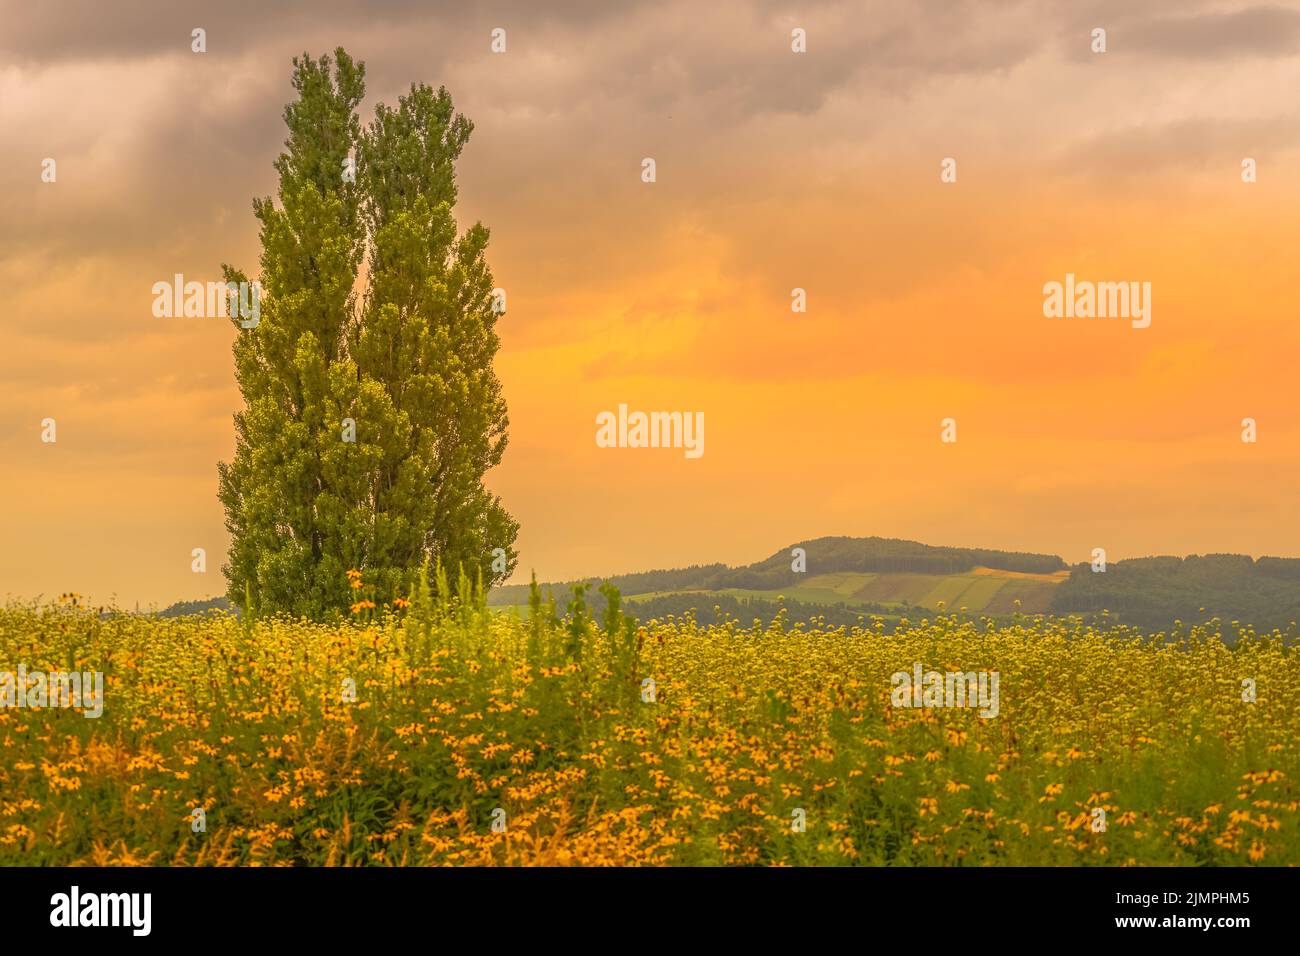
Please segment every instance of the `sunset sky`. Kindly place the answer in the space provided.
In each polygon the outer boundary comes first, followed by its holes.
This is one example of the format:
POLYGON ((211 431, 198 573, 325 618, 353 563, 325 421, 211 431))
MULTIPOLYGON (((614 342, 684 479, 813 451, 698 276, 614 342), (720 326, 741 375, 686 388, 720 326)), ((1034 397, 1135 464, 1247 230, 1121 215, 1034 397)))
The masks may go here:
POLYGON ((521 525, 519 579, 553 580, 697 563, 755 561, 796 540, 829 534, 901 536, 930 543, 1059 553, 1068 560, 1214 551, 1300 556, 1300 7, 1198 2, 642 3, 489 3, 472 12, 430 2, 0 3, 0 279, 6 292, 0 371, 0 598, 76 591, 128 607, 222 594, 226 543, 215 464, 233 455, 232 415, 239 407, 226 320, 153 318, 151 285, 175 275, 215 281, 224 261, 256 273, 259 247, 251 199, 274 194, 292 56, 344 47, 368 67, 363 120, 418 81, 445 86, 476 129, 459 163, 459 221, 490 226, 489 262, 509 297, 497 367, 510 406, 510 446, 489 482, 521 525), (1152 323, 1043 317, 1043 283, 1078 278, 1152 283, 1152 323), (595 417, 619 407, 705 413, 705 451, 597 448, 595 417), (193 547, 208 549, 208 574, 190 572, 193 547), (808 313, 791 313, 792 288, 807 289, 808 313), (1241 442, 1242 418, 1258 420, 1258 443, 1241 442), (944 156, 957 159, 957 183, 939 181, 944 156), (1108 52, 1090 52, 1092 28, 1106 28, 1108 52), (939 442, 943 418, 957 420, 958 442, 939 442), (1258 160, 1258 183, 1241 182, 1244 157, 1258 160), (207 53, 191 53, 192 28, 207 30, 207 53), (807 54, 790 51, 794 27, 807 30, 807 54), (507 52, 490 52, 492 28, 506 29, 507 52), (40 442, 45 417, 57 420, 57 444, 40 442), (642 158, 656 159, 657 182, 641 182, 642 158), (43 158, 57 160, 57 182, 41 182, 43 158))

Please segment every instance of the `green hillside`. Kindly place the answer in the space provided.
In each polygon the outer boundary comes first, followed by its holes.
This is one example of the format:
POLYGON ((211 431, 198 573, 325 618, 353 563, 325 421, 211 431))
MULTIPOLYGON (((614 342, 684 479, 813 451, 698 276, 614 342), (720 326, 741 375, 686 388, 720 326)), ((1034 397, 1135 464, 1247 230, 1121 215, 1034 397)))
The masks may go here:
MULTIPOLYGON (((755 617, 771 620, 783 607, 792 622, 820 618, 831 624, 853 624, 865 616, 888 620, 942 609, 979 614, 1043 613, 1051 606, 1055 589, 1069 572, 1058 556, 979 549, 937 547, 900 539, 829 537, 799 542, 751 565, 732 568, 718 564, 617 576, 607 579, 619 588, 633 612, 645 619, 692 612, 704 624, 730 616, 747 622, 755 617), (794 548, 802 548, 808 571, 798 572, 792 569, 794 548)), ((527 586, 494 588, 488 603, 500 607, 527 607, 527 586)), ((542 585, 563 605, 576 582, 542 585)))
POLYGON ((740 598, 775 600, 780 597, 811 604, 831 605, 841 603, 851 607, 880 606, 895 609, 915 606, 935 611, 941 607, 955 611, 963 608, 972 613, 1011 614, 1018 610, 1024 613, 1040 613, 1049 610, 1057 585, 1066 577, 1065 572, 1039 578, 1023 578, 993 569, 980 568, 971 573, 945 575, 910 573, 872 573, 850 572, 809 576, 805 582, 782 588, 749 588, 729 587, 712 590, 702 589, 652 592, 646 595, 629 595, 630 602, 674 594, 725 594, 740 598))
MULTIPOLYGON (((907 540, 872 537, 825 537, 796 543, 750 565, 733 568, 720 564, 601 577, 618 587, 624 596, 686 591, 761 592, 767 596, 807 589, 817 592, 810 600, 904 603, 919 603, 935 588, 955 588, 953 594, 962 595, 968 588, 943 583, 940 579, 977 573, 1040 576, 1067 572, 1067 566, 1059 556, 980 549, 938 547, 907 540), (797 573, 792 567, 792 552, 797 548, 804 552, 807 571, 797 573), (873 585, 877 578, 883 579, 881 594, 857 593, 873 585), (834 591, 834 597, 821 593, 827 589, 834 591)), ((527 604, 527 585, 512 585, 494 589, 488 603, 502 605, 527 604)), ((1003 586, 984 582, 967 582, 976 586, 971 599, 991 601, 1003 586)), ((569 581, 548 586, 566 591, 579 581, 569 581)), ((1024 587, 1026 594, 1036 590, 1032 587, 1024 587)))
MULTIPOLYGON (((644 619, 694 612, 701 624, 729 618, 770 620, 784 608, 790 622, 817 620, 833 625, 851 625, 866 617, 890 621, 940 610, 1001 617, 1017 613, 1098 616, 1150 630, 1169 630, 1175 622, 1236 621, 1262 629, 1295 629, 1291 622, 1300 621, 1300 559, 1233 555, 1140 558, 1111 562, 1104 573, 1094 573, 1087 563, 1070 568, 1055 555, 941 547, 894 539, 830 537, 800 542, 755 563, 739 567, 711 564, 599 578, 617 586, 634 614, 644 619), (803 548, 807 571, 792 570, 793 549, 803 548)), ((528 585, 493 588, 487 603, 502 609, 528 607, 528 585)), ((164 617, 228 605, 222 597, 209 602, 188 602, 160 612, 164 617)), ((542 585, 564 609, 575 581, 542 585)), ((594 591, 587 596, 596 613, 603 613, 603 597, 594 591)))
POLYGON ((1293 629, 1300 618, 1300 559, 1262 557, 1256 560, 1244 555, 1214 554, 1181 557, 1165 556, 1111 562, 1105 573, 1094 573, 1088 564, 1076 566, 1056 593, 1050 610, 1056 613, 1097 613, 1104 610, 1118 620, 1147 628, 1168 628, 1175 619, 1189 624, 1217 617, 1225 623, 1235 621, 1261 628, 1293 629))

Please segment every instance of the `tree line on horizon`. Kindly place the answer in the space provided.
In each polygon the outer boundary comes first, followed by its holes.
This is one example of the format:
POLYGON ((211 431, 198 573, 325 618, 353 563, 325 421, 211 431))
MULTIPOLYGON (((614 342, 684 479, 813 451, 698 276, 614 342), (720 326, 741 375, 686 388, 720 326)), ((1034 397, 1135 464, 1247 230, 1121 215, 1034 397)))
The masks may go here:
POLYGON ((1150 629, 1169 628, 1175 620, 1191 625, 1217 616, 1225 625, 1235 621, 1261 628, 1286 630, 1300 621, 1300 559, 1226 554, 1145 557, 1108 563, 1105 573, 1096 573, 1087 562, 1073 567, 1069 577, 1057 587, 1051 608, 1053 613, 1099 614, 1105 612, 1123 622, 1150 629))

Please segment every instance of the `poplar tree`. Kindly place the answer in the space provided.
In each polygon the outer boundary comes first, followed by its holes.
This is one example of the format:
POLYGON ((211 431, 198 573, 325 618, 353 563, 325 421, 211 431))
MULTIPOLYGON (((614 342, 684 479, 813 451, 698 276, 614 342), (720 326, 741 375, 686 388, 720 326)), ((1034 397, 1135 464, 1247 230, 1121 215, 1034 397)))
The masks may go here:
MULTIPOLYGON (((236 448, 233 462, 219 464, 219 493, 232 543, 225 571, 231 600, 246 611, 285 611, 318 619, 344 611, 361 596, 383 607, 412 592, 419 574, 441 565, 495 584, 514 570, 517 524, 483 485, 484 474, 502 459, 509 419, 492 363, 498 347, 492 276, 485 258, 488 230, 478 223, 460 234, 455 218, 455 164, 473 128, 453 107, 448 91, 415 84, 393 109, 380 104, 370 125, 362 129, 356 110, 364 95, 364 67, 339 48, 333 58, 294 58, 293 86, 299 96, 283 113, 289 134, 275 167, 280 177, 278 198, 253 201, 261 229, 260 317, 254 326, 236 316, 235 373, 246 407, 235 415, 236 448), (361 570, 362 590, 350 589, 347 571, 361 570), (357 290, 361 262, 367 263, 365 288, 357 290)), ((226 281, 249 281, 241 271, 226 266, 226 281)))

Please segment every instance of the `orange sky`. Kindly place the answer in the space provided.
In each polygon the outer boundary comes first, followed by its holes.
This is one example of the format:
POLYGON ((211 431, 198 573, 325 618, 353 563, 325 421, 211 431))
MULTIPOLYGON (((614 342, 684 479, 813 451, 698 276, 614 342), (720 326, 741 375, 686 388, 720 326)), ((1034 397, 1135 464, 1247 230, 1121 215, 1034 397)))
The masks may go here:
POLYGON ((751 562, 795 540, 828 534, 900 536, 932 543, 1055 552, 1069 559, 1215 551, 1300 555, 1300 414, 1295 367, 1300 348, 1300 106, 1300 9, 1228 3, 798 4, 562 4, 546 13, 521 0, 467 13, 411 1, 368 5, 171 4, 159 13, 142 4, 0 4, 0 281, 7 292, 0 366, 0 593, 24 598, 73 590, 130 607, 219 594, 226 543, 214 465, 233 451, 232 414, 239 406, 225 320, 153 318, 151 284, 176 274, 216 280, 222 261, 256 271, 258 247, 251 197, 273 193, 292 54, 345 45, 369 70, 364 118, 415 80, 444 85, 477 127, 460 164, 462 225, 479 218, 494 231, 488 257, 510 300, 497 364, 511 411, 510 447, 490 482, 520 523, 521 572, 551 579, 716 561, 751 562), (1153 324, 1042 317, 1043 283, 1078 278, 1152 283, 1153 324), (707 451, 597 448, 595 414, 618 408, 704 412, 707 451), (808 53, 790 53, 790 29, 807 29, 808 53), (1094 26, 1108 29, 1108 53, 1089 52, 1094 26), (942 418, 957 419, 958 443, 939 443, 942 418), (808 313, 790 313, 791 288, 807 289, 808 313), (208 549, 208 574, 190 572, 193 547, 208 549), (940 183, 939 162, 955 156, 959 181, 940 183), (1259 182, 1241 183, 1241 158, 1258 160, 1259 182), (1245 416, 1259 421, 1258 444, 1239 440, 1245 416), (189 51, 194 26, 207 29, 207 54, 189 51), (489 32, 507 29, 507 53, 491 54, 489 32), (39 441, 44 417, 57 419, 57 444, 39 441), (57 159, 57 182, 41 183, 42 158, 57 159), (645 156, 656 158, 658 182, 640 182, 645 156))

